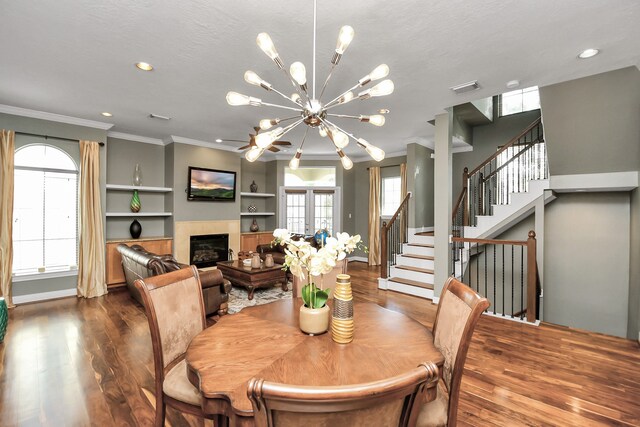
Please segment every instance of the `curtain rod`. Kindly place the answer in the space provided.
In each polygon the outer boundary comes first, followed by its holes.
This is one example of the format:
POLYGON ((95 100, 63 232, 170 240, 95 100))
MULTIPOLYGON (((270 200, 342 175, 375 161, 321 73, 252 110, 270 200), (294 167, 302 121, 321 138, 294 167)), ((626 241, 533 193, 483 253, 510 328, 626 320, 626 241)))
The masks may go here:
MULTIPOLYGON (((401 165, 402 163, 401 164, 391 165, 380 166, 380 169, 385 168, 393 167, 397 167, 401 165)), ((367 167, 366 170, 369 170, 370 168, 371 167, 367 167)))
MULTIPOLYGON (((15 131, 16 136, 17 135, 30 136, 38 137, 42 137, 46 140, 47 139, 53 139, 57 140, 75 142, 79 142, 79 140, 77 139, 66 138, 47 135, 45 134, 36 134, 32 133, 15 131)), ((98 142, 98 143, 101 147, 105 145, 104 142, 98 142)))

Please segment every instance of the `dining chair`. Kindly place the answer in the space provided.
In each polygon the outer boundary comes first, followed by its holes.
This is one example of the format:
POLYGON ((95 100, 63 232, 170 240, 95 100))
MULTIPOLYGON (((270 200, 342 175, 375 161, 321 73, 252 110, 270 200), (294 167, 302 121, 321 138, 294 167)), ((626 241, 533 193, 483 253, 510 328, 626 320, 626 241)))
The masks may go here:
POLYGON ((142 296, 151 334, 155 371, 155 394, 156 400, 155 427, 164 426, 165 420, 166 405, 187 413, 204 418, 216 419, 218 425, 224 421, 224 416, 205 416, 201 408, 202 398, 198 389, 192 385, 187 376, 187 369, 184 355, 191 340, 207 326, 199 274, 195 266, 191 266, 173 272, 135 280, 134 285, 142 296))
POLYGON ((252 403, 256 427, 322 426, 341 427, 394 426, 403 427, 414 426, 418 414, 419 404, 426 396, 427 388, 438 380, 438 368, 434 363, 428 362, 392 378, 361 384, 337 386, 299 386, 269 382, 258 378, 252 378, 248 384, 247 394, 252 403))
POLYGON ((423 405, 419 412, 417 427, 447 426, 452 427, 457 424, 457 411, 461 381, 467 353, 475 327, 481 315, 490 305, 489 301, 453 277, 449 277, 446 283, 440 298, 433 328, 434 343, 445 359, 442 371, 442 378, 438 385, 436 399, 423 405))

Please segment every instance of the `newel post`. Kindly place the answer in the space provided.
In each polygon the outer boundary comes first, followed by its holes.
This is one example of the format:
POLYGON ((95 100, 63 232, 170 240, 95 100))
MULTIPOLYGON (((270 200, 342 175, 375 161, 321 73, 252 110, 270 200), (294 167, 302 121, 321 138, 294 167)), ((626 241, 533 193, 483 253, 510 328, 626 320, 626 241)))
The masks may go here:
POLYGON ((388 247, 387 235, 387 231, 386 227, 387 225, 386 221, 383 221, 381 226, 380 235, 380 243, 381 249, 380 257, 381 261, 380 268, 380 277, 384 279, 388 277, 387 270, 388 272, 388 252, 387 245, 388 247))
POLYGON ((528 234, 527 245, 527 321, 532 323, 536 321, 537 305, 537 271, 536 250, 537 242, 535 237, 536 235, 535 231, 531 230, 528 234))
POLYGON ((468 186, 468 169, 466 166, 464 169, 462 178, 463 184, 462 190, 464 195, 462 203, 463 207, 463 226, 469 226, 469 209, 468 186))

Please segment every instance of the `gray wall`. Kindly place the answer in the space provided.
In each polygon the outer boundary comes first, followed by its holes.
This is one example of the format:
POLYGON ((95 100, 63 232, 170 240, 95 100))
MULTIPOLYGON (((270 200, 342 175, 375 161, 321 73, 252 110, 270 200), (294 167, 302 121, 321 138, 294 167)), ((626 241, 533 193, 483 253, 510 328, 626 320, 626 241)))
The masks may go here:
POLYGON ((640 242, 640 189, 636 189, 631 192, 630 199, 631 199, 630 218, 630 243, 629 262, 630 266, 629 277, 628 316, 627 337, 636 340, 640 340, 640 242))
MULTIPOLYGON (((73 139, 83 139, 102 142, 106 142, 106 131, 98 129, 43 120, 0 113, 0 129, 7 129, 16 131, 47 135, 73 139)), ((77 276, 70 276, 61 278, 42 280, 36 280, 24 282, 13 283, 13 295, 18 296, 70 289, 74 289, 77 284, 77 276)), ((57 141, 49 138, 46 143, 65 149, 79 163, 79 145, 74 142, 57 141)), ((100 182, 104 184, 106 180, 106 146, 100 149, 100 182)), ((44 138, 39 138, 16 135, 16 148, 25 144, 37 142, 45 142, 44 138)), ((105 212, 106 200, 106 190, 103 184, 101 194, 101 199, 103 212, 105 212)))
POLYGON ((629 248, 630 212, 629 193, 571 193, 563 194, 545 208, 544 299, 544 320, 549 322, 623 337, 627 336, 629 284, 629 248))
POLYGON ((489 157, 496 152, 499 146, 504 145, 523 130, 540 116, 540 110, 535 110, 502 117, 498 117, 498 108, 494 105, 494 122, 486 125, 473 127, 473 150, 467 152, 453 153, 452 200, 456 201, 462 189, 462 176, 464 168, 467 167, 472 170, 489 157))
POLYGON ((540 96, 548 153, 550 174, 555 175, 633 171, 637 170, 640 156, 640 72, 636 66, 622 69, 584 78, 540 88, 540 96))
MULTIPOLYGON (((163 146, 143 143, 113 138, 108 138, 107 163, 107 171, 106 178, 108 184, 132 185, 133 174, 136 164, 140 165, 143 186, 163 187, 168 186, 165 182, 165 150, 163 146)), ((141 212, 165 212, 165 200, 172 197, 171 193, 158 193, 140 192, 141 212)), ((165 229, 166 220, 162 217, 141 217, 137 219, 142 227, 141 237, 155 237, 172 235, 165 229)), ((129 228, 133 218, 108 217, 106 223, 106 239, 130 238, 129 228)), ((128 212, 131 198, 133 193, 129 191, 108 191, 107 196, 107 212, 128 212)))
POLYGON ((413 194, 409 203, 409 219, 408 224, 409 228, 434 227, 434 159, 431 158, 432 150, 417 144, 407 144, 407 190, 413 194))
MULTIPOLYGON (((246 192, 250 192, 250 184, 255 181, 258 187, 257 192, 262 193, 269 193, 276 194, 274 186, 274 182, 268 182, 267 177, 267 172, 271 169, 269 163, 259 161, 253 162, 249 162, 245 159, 241 158, 242 180, 240 184, 239 191, 246 192)), ((241 212, 248 212, 248 205, 255 205, 258 212, 275 212, 276 206, 276 197, 265 198, 251 197, 241 197, 241 212)), ((255 217, 259 227, 260 231, 273 231, 276 227, 276 215, 267 217, 263 216, 255 217)), ((242 217, 241 222, 241 232, 248 232, 254 217, 242 217)))
POLYGON ((172 143, 173 147, 173 218, 174 222, 181 221, 237 220, 240 216, 240 185, 242 181, 241 170, 241 159, 236 153, 209 148, 177 143, 172 143), (188 186, 188 166, 193 166, 230 171, 236 171, 236 198, 234 202, 219 202, 187 201, 187 195, 185 191, 188 186))

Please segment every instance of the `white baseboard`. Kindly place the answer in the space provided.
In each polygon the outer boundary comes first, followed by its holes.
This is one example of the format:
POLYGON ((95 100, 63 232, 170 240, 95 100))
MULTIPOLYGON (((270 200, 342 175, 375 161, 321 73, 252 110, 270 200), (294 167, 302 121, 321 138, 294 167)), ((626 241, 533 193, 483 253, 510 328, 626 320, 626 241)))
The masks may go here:
POLYGON ((378 289, 386 290, 388 289, 387 280, 388 279, 378 278, 378 289))
POLYGON ((355 261, 368 263, 368 259, 367 257, 355 256, 351 256, 347 258, 349 259, 347 260, 351 261, 355 261))
POLYGON ((14 296, 13 299, 14 304, 21 304, 42 301, 50 300, 55 299, 66 297, 77 296, 77 291, 76 287, 71 289, 67 289, 26 295, 14 296))

